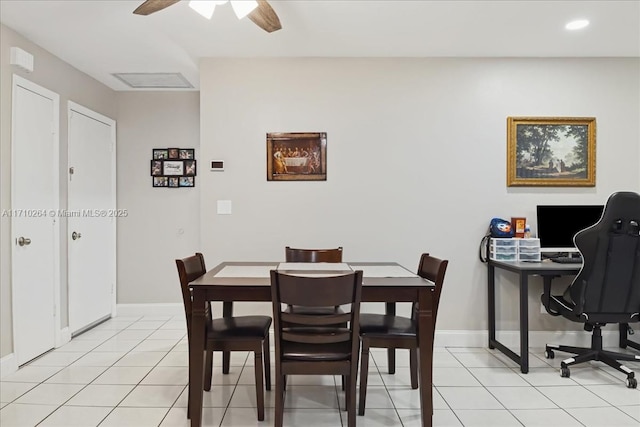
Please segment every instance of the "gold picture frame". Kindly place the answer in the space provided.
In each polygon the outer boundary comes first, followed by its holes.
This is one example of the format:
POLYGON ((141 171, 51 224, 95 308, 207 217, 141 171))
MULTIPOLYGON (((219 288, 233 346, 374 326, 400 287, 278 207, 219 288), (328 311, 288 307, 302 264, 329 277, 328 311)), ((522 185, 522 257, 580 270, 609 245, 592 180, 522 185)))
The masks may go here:
POLYGON ((267 181, 327 181, 327 158, 326 154, 327 142, 327 134, 323 132, 302 132, 298 133, 267 133, 267 181))
POLYGON ((595 163, 596 119, 592 117, 507 117, 507 186, 528 186, 589 187, 595 186, 595 163))

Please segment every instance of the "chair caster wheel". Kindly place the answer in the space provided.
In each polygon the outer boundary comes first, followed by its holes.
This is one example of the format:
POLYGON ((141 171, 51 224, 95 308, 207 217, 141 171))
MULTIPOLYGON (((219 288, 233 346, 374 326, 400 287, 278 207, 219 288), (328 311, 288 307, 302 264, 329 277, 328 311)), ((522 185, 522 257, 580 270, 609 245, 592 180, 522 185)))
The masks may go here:
POLYGON ((547 349, 544 354, 546 359, 554 359, 555 355, 556 354, 552 351, 554 350, 547 349))
POLYGON ((628 377, 626 380, 626 384, 627 388, 629 388, 633 389, 637 388, 637 381, 636 379, 632 377, 628 377))
POLYGON ((567 367, 561 367, 561 377, 568 378, 570 377, 570 369, 567 367))

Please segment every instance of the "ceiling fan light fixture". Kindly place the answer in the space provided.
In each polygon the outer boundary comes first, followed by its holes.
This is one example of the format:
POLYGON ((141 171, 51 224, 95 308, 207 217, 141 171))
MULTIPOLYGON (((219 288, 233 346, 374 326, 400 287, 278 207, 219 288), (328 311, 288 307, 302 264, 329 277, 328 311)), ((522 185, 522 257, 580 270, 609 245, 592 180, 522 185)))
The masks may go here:
POLYGON ((188 6, 204 17, 209 20, 212 18, 215 8, 216 4, 220 4, 220 1, 210 0, 190 0, 188 6))
POLYGON ((234 11, 238 19, 241 19, 245 17, 254 10, 258 7, 258 2, 255 0, 231 0, 231 4, 234 11))

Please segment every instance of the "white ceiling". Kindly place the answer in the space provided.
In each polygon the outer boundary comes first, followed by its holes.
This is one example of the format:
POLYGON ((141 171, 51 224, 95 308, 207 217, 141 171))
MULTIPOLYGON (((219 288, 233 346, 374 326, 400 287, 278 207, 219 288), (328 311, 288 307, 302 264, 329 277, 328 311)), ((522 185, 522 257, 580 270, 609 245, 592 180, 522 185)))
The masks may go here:
POLYGON ((370 0, 341 0, 269 1, 281 20, 283 30, 268 34, 247 19, 238 22, 229 4, 217 7, 212 20, 208 21, 189 8, 186 0, 147 17, 131 14, 142 0, 43 0, 0 0, 0 21, 75 67, 115 90, 131 90, 110 74, 118 72, 181 72, 197 89, 199 85, 199 59, 210 57, 640 57, 640 0, 611 1, 507 0, 482 1, 370 0), (571 33, 563 28, 566 22, 580 18, 588 18, 592 24, 585 29, 571 33))

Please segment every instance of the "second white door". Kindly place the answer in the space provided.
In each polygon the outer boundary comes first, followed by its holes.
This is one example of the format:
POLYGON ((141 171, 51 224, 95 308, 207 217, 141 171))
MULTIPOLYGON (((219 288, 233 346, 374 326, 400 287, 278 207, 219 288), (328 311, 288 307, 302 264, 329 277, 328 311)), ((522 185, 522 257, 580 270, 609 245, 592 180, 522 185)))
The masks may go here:
POLYGON ((69 326, 72 335, 115 313, 116 247, 116 212, 115 121, 74 103, 70 102, 68 110, 69 124, 69 155, 68 220, 67 236, 68 240, 69 326))

